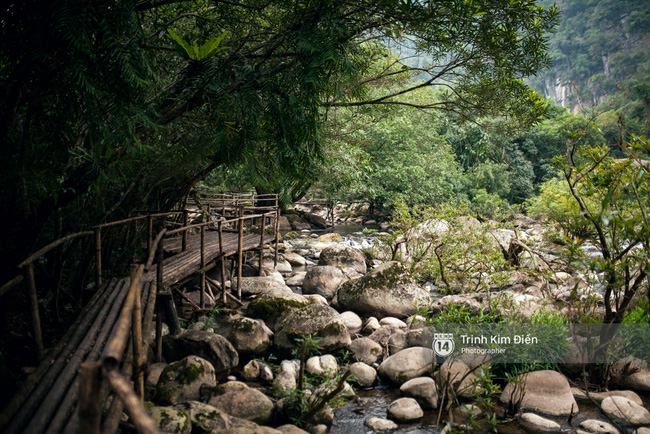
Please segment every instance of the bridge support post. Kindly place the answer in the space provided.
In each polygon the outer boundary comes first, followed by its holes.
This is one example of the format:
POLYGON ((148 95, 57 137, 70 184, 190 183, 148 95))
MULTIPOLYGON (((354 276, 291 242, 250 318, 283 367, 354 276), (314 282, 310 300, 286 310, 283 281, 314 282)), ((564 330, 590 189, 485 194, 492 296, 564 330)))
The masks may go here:
POLYGON ((204 225, 200 227, 200 258, 201 274, 200 285, 201 289, 200 300, 200 308, 203 309, 205 308, 205 293, 206 289, 205 270, 205 227, 204 225))
POLYGON ((101 286, 102 282, 102 258, 101 235, 101 228, 94 228, 95 248, 95 274, 96 286, 95 290, 99 290, 101 286))
POLYGON ((95 361, 85 362, 80 364, 81 370, 80 374, 78 407, 79 417, 79 424, 77 429, 77 433, 99 434, 100 430, 102 409, 101 390, 102 367, 100 362, 95 361))
POLYGON ((25 265, 24 272, 29 291, 30 305, 30 311, 32 322, 32 326, 36 350, 38 361, 41 361, 44 357, 44 347, 42 337, 42 333, 39 310, 37 290, 36 288, 33 264, 30 262, 25 265))
POLYGON ((262 268, 263 266, 264 245, 264 241, 265 223, 266 217, 264 213, 262 214, 261 223, 260 245, 259 271, 259 276, 262 276, 263 272, 262 268))
MULTIPOLYGON (((242 297, 241 294, 242 263, 243 255, 243 219, 240 215, 239 224, 238 249, 238 253, 237 276, 237 296, 240 301, 242 297)), ((243 208, 240 213, 243 214, 243 208)))

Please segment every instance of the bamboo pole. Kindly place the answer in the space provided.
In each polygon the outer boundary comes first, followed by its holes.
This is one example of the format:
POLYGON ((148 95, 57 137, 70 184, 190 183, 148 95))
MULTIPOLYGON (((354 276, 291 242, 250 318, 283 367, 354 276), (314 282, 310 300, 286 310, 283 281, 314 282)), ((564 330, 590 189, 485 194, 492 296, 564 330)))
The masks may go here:
POLYGON ((33 263, 28 263, 24 269, 25 276, 28 286, 31 307, 30 311, 32 323, 32 328, 34 335, 35 346, 38 360, 41 361, 44 357, 44 349, 41 326, 37 291, 35 281, 33 263))
POLYGON ((21 429, 33 415, 33 409, 37 408, 56 380, 59 379, 73 352, 77 350, 87 333, 91 333, 93 320, 105 316, 101 312, 107 312, 116 293, 110 290, 113 285, 106 285, 105 289, 95 294, 89 303, 69 330, 56 347, 48 352, 49 364, 41 363, 37 369, 27 380, 24 387, 19 391, 5 408, 0 415, 0 432, 5 429, 17 431, 21 429), (9 420, 13 420, 11 426, 7 429, 9 420))
POLYGON ((260 244, 260 248, 259 269, 259 276, 262 276, 263 272, 263 268, 262 270, 263 265, 264 247, 264 242, 265 222, 266 218, 265 215, 262 215, 261 220, 261 225, 260 244))
POLYGON ((78 407, 79 423, 77 429, 77 433, 82 434, 100 434, 102 402, 100 398, 101 392, 101 363, 94 361, 85 362, 80 365, 79 402, 78 407))
POLYGON ((243 218, 240 217, 239 223, 238 246, 238 254, 237 277, 237 296, 240 301, 242 297, 241 294, 241 288, 242 268, 243 246, 243 218))
POLYGON ((194 308, 198 310, 201 309, 200 306, 197 305, 179 289, 175 287, 172 289, 182 298, 186 301, 194 308))
MULTIPOLYGON (((231 294, 227 292, 225 292, 226 296, 230 298, 241 306, 244 306, 244 303, 231 294)), ((210 278, 206 276, 207 279, 209 283, 212 283, 213 285, 218 286, 218 283, 210 278)))
POLYGON ((275 227, 275 242, 274 263, 274 268, 277 268, 278 260, 278 254, 279 236, 280 232, 279 228, 280 216, 280 210, 278 206, 277 205, 277 197, 276 200, 276 206, 275 227))
POLYGON ((131 281, 126 299, 123 305, 111 338, 107 344, 104 353, 104 357, 102 363, 105 368, 110 369, 119 366, 119 362, 125 349, 130 330, 134 307, 136 298, 140 296, 141 291, 140 287, 143 266, 139 266, 135 272, 134 277, 131 281))
POLYGON ((143 265, 131 267, 131 281, 138 281, 138 285, 135 290, 136 290, 132 315, 132 331, 133 353, 133 362, 134 382, 135 390, 141 401, 144 402, 144 374, 143 370, 144 360, 142 343, 142 317, 141 294, 139 282, 139 278, 142 274, 144 267, 143 265))
POLYGON ((102 282, 102 259, 101 236, 101 228, 96 227, 94 230, 95 248, 95 276, 96 290, 100 289, 102 282))
POLYGON ((221 268, 220 266, 221 272, 222 292, 222 296, 223 304, 225 305, 227 301, 226 295, 225 276, 225 257, 223 253, 223 233, 222 229, 223 217, 218 223, 218 229, 219 249, 221 268))
POLYGON ((127 380, 122 377, 115 369, 105 369, 104 374, 113 391, 124 405, 126 411, 140 433, 147 434, 159 434, 160 432, 155 422, 148 413, 143 404, 130 386, 127 380))
POLYGON ((32 407, 28 416, 29 422, 22 432, 58 432, 73 412, 73 406, 78 398, 78 388, 74 386, 78 367, 83 361, 96 359, 97 348, 103 347, 113 327, 115 320, 119 315, 120 309, 127 294, 128 285, 123 282, 115 287, 118 292, 115 302, 106 305, 105 313, 107 314, 105 321, 94 321, 81 343, 70 357, 65 360, 65 365, 44 397, 37 407, 32 407))
POLYGON ((162 362, 162 306, 160 301, 159 292, 155 300, 156 307, 156 362, 158 363, 162 362))
MULTIPOLYGON (((182 245, 181 249, 184 253, 187 247, 187 232, 185 229, 182 234, 182 245)), ((183 210, 183 227, 187 227, 188 226, 189 218, 189 211, 187 210, 183 210)))
POLYGON ((204 272, 205 264, 205 226, 201 226, 200 231, 200 260, 201 268, 200 287, 201 291, 200 296, 200 307, 202 310, 205 306, 205 270, 204 272))

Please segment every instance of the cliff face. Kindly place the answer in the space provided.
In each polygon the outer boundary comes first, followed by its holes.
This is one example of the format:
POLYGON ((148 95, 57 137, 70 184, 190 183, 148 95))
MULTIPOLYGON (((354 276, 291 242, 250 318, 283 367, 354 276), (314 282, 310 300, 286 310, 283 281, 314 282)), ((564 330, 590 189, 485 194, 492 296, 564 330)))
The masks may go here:
MULTIPOLYGON (((563 10, 556 33, 549 35, 549 47, 553 62, 553 66, 535 77, 529 78, 529 82, 548 97, 574 110, 578 108, 580 98, 583 104, 590 106, 601 104, 621 91, 630 93, 641 102, 646 98, 642 91, 650 81, 650 14, 646 0, 556 0, 557 5, 563 10)), ((540 3, 549 4, 552 2, 544 0, 540 3)))

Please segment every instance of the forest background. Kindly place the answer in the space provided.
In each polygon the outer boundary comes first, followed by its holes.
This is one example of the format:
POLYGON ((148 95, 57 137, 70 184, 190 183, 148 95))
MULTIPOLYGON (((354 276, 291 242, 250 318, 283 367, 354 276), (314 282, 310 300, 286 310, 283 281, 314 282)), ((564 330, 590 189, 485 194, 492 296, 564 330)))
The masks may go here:
MULTIPOLYGON (((259 193, 279 192, 284 206, 306 195, 340 201, 371 200, 379 211, 389 213, 397 205, 440 204, 453 199, 462 202, 481 219, 497 219, 525 205, 542 210, 569 197, 553 160, 567 151, 566 130, 584 128, 583 107, 597 114, 584 143, 605 144, 614 156, 630 133, 647 134, 650 116, 650 16, 642 0, 616 1, 561 0, 555 3, 517 0, 244 1, 56 0, 44 5, 36 1, 15 2, 0 11, 0 159, 2 163, 0 230, 5 260, 0 265, 3 284, 20 272, 16 266, 33 252, 57 238, 146 210, 172 210, 196 187, 213 191, 254 189, 259 193)), ((36 265, 43 291, 39 300, 48 324, 66 325, 80 309, 86 289, 92 289, 92 241, 36 265)), ((14 291, 3 299, 0 331, 3 339, 30 340, 23 319, 12 307, 26 305, 24 292, 14 291)), ((132 246, 137 233, 115 231, 105 241, 112 246, 107 272, 119 274, 137 257, 132 246)))

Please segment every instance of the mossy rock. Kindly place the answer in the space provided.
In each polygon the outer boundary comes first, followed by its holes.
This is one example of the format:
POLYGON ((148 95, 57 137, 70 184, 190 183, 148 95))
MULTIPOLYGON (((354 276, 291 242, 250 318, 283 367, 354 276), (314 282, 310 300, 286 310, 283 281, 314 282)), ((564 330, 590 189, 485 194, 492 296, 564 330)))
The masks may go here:
POLYGON ((298 309, 310 304, 309 300, 301 295, 294 293, 290 291, 275 291, 261 295, 250 301, 248 305, 246 315, 249 317, 262 319, 273 330, 281 317, 293 309, 298 309))
POLYGON ((156 388, 156 396, 155 401, 162 404, 175 404, 187 400, 198 400, 200 397, 200 389, 202 385, 206 385, 210 387, 216 386, 216 378, 214 368, 211 363, 204 359, 192 355, 174 363, 170 363, 162 372, 156 388))
POLYGON ((296 340, 302 338, 307 335, 314 335, 321 338, 319 345, 322 350, 326 351, 330 351, 342 348, 347 348, 350 344, 350 338, 348 330, 337 311, 329 306, 315 303, 292 311, 283 317, 277 328, 274 341, 277 348, 281 350, 291 350, 296 348, 296 340))
POLYGON ((416 305, 426 305, 430 303, 430 298, 428 292, 418 285, 407 269, 400 262, 389 262, 379 266, 361 278, 348 281, 342 284, 338 291, 338 302, 340 307, 362 315, 370 315, 378 317, 392 316, 397 317, 407 317, 417 312, 416 305))
POLYGON ((174 407, 150 407, 149 411, 152 417, 157 424, 162 433, 185 434, 189 434, 192 429, 189 416, 185 411, 173 408, 174 407))

